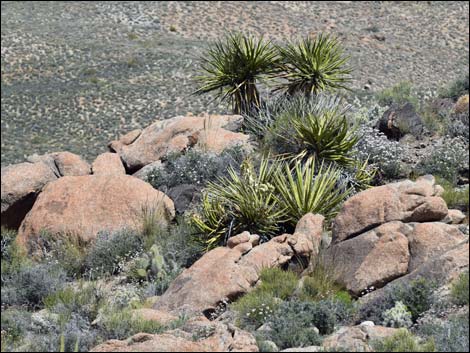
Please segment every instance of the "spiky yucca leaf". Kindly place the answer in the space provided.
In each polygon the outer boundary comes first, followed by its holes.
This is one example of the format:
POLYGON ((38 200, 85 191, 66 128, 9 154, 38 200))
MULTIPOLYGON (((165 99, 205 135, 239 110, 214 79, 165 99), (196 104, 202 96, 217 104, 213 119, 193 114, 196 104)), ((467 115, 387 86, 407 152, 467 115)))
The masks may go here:
POLYGON ((305 152, 309 154, 313 154, 320 158, 330 161, 333 161, 343 165, 351 165, 356 162, 352 156, 352 150, 361 137, 356 133, 356 129, 349 126, 349 124, 345 116, 339 115, 337 109, 325 111, 319 114, 308 114, 304 116, 293 116, 292 123, 296 132, 297 138, 305 147, 305 152))
POLYGON ((275 176, 275 186, 278 193, 281 206, 286 208, 290 221, 294 224, 304 215, 310 212, 321 214, 327 218, 331 218, 336 214, 338 206, 344 201, 349 194, 351 190, 342 191, 337 188, 337 183, 340 177, 340 171, 332 165, 325 168, 323 163, 317 168, 314 157, 310 157, 304 163, 300 158, 295 161, 293 168, 286 163, 283 168, 279 169, 275 176))
POLYGON ((210 183, 205 191, 203 208, 200 214, 193 217, 194 224, 199 229, 201 236, 200 238, 208 248, 225 243, 230 236, 246 231, 258 234, 266 239, 277 234, 282 224, 287 220, 285 210, 279 206, 272 183, 273 177, 278 166, 274 163, 270 163, 268 159, 263 159, 257 173, 249 162, 244 162, 240 176, 232 168, 228 170, 229 176, 220 179, 215 183, 210 183))
POLYGON ((202 59, 202 70, 206 73, 196 78, 201 86, 195 93, 200 94, 217 91, 216 98, 230 101, 234 113, 238 114, 260 106, 260 99, 259 92, 256 86, 257 81, 267 77, 279 71, 277 52, 271 45, 270 41, 265 41, 263 38, 257 39, 237 33, 229 33, 224 40, 216 42, 207 52, 207 58, 202 59))
POLYGON ((343 51, 339 42, 337 39, 324 34, 320 34, 313 39, 308 36, 297 42, 288 44, 286 47, 278 47, 282 62, 281 67, 285 73, 282 77, 286 78, 287 82, 278 87, 284 90, 291 95, 299 92, 307 94, 317 94, 322 91, 347 88, 346 84, 351 81, 351 75, 352 70, 346 66, 349 58, 343 55, 343 51))

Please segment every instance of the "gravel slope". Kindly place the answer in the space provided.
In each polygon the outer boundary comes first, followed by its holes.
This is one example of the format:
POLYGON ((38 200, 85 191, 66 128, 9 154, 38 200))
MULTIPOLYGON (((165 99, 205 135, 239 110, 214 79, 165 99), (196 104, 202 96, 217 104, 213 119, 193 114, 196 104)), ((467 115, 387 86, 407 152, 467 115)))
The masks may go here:
POLYGON ((335 33, 342 41, 355 69, 353 88, 361 90, 368 81, 373 90, 378 90, 404 80, 410 80, 421 90, 435 90, 468 71, 469 2, 245 2, 1 2, 1 91, 1 149, 2 165, 22 161, 26 155, 51 151, 68 150, 82 155, 89 160, 106 149, 107 142, 123 132, 146 125, 156 118, 162 119, 187 112, 224 111, 226 107, 210 101, 210 97, 190 96, 195 88, 191 78, 197 75, 197 59, 209 41, 217 38, 226 30, 242 30, 264 35, 278 41, 320 31, 335 33))

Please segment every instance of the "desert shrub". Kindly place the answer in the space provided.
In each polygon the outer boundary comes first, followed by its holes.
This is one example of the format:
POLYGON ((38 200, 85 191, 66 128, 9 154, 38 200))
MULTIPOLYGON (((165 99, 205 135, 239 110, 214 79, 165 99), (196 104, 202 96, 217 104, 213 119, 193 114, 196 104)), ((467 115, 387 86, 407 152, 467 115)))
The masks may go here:
POLYGON ((458 305, 469 305, 469 272, 467 271, 460 274, 457 280, 452 284, 451 291, 451 297, 453 302, 458 305))
POLYGON ((290 271, 285 271, 279 268, 266 268, 261 271, 260 275, 260 279, 261 283, 256 289, 256 291, 270 294, 277 298, 284 300, 288 298, 292 295, 296 288, 298 280, 297 276, 294 272, 290 271))
POLYGON ((67 277, 63 269, 54 264, 44 263, 39 263, 22 267, 17 271, 5 278, 1 290, 2 304, 11 305, 24 305, 33 308, 41 307, 43 298, 56 291, 61 289, 66 283, 67 277))
MULTIPOLYGON (((315 261, 308 276, 303 278, 303 286, 300 295, 302 301, 312 300, 313 301, 317 301, 329 298, 334 297, 344 289, 337 284, 335 279, 337 275, 335 269, 324 261, 322 261, 322 257, 320 255, 315 261)), ((350 298, 349 295, 339 294, 343 298, 345 302, 350 302, 350 298)))
POLYGON ((444 321, 438 319, 434 319, 420 325, 418 329, 419 335, 433 339, 436 347, 436 351, 441 352, 469 352, 469 321, 468 310, 466 313, 450 317, 448 320, 444 321))
POLYGON ((340 204, 349 196, 350 190, 343 191, 336 187, 341 174, 338 169, 331 165, 326 167, 322 164, 318 167, 314 158, 310 158, 304 162, 297 160, 292 168, 286 163, 279 169, 275 172, 275 189, 279 195, 280 206, 287 211, 290 223, 295 224, 301 217, 308 213, 316 213, 324 215, 328 219, 332 218, 336 213, 340 204))
POLYGON ((461 138, 465 141, 469 140, 470 131, 469 127, 470 123, 469 118, 469 111, 468 110, 459 113, 455 112, 449 115, 445 122, 445 132, 448 136, 461 138))
POLYGON ((241 298, 231 306, 238 314, 238 321, 241 326, 247 328, 255 328, 262 325, 270 318, 280 301, 288 299, 294 292, 296 288, 298 280, 297 275, 291 271, 287 271, 277 268, 264 268, 260 274, 260 284, 252 291, 241 298))
POLYGON ((436 287, 435 283, 424 278, 419 278, 414 280, 397 286, 393 288, 390 295, 392 296, 395 302, 400 301, 407 307, 411 314, 413 322, 414 322, 418 319, 420 315, 430 309, 434 300, 433 293, 436 287))
POLYGON ((439 96, 445 98, 451 98, 455 100, 456 100, 461 96, 469 93, 469 75, 468 73, 463 77, 458 79, 451 83, 448 87, 444 88, 439 92, 439 96))
POLYGON ((396 328, 407 328, 411 327, 412 323, 411 317, 412 317, 411 313, 410 313, 405 305, 400 301, 396 302, 394 307, 388 310, 383 313, 383 325, 396 328))
POLYGON ((276 234, 280 230, 280 225, 286 221, 285 211, 278 204, 273 183, 273 176, 277 166, 270 163, 268 159, 263 159, 257 172, 252 164, 248 161, 243 162, 240 176, 232 168, 228 168, 229 177, 220 178, 217 183, 209 183, 204 193, 201 211, 193 217, 194 225, 201 234, 199 238, 209 249, 225 241, 231 236, 246 231, 268 238, 276 234))
POLYGON ((105 275, 112 275, 121 272, 126 261, 140 253, 142 248, 142 240, 136 232, 128 230, 123 230, 112 233, 106 232, 100 232, 97 237, 94 243, 89 250, 85 258, 85 265, 86 271, 91 278, 96 278, 105 275))
POLYGON ((284 47, 278 46, 278 50, 280 55, 282 70, 286 73, 281 76, 288 81, 280 84, 279 89, 285 90, 290 95, 301 93, 308 95, 312 93, 317 94, 322 91, 346 88, 346 85, 350 82, 352 70, 346 66, 349 58, 343 54, 343 50, 338 40, 328 35, 320 34, 314 38, 306 37, 299 41, 289 43, 284 47))
POLYGON ((463 210, 467 210, 469 206, 469 189, 468 185, 462 188, 456 188, 453 183, 449 181, 439 177, 436 178, 436 183, 444 188, 444 192, 441 196, 446 202, 449 208, 455 208, 463 210))
POLYGON ((468 145, 459 139, 455 138, 456 139, 444 139, 440 140, 425 158, 417 166, 418 171, 424 174, 431 174, 439 176, 448 180, 455 184, 458 178, 459 171, 468 167, 469 154, 468 145))
POLYGON ((52 313, 59 315, 59 319, 63 323, 70 321, 73 315, 81 317, 90 322, 91 322, 98 316, 98 312, 103 302, 104 298, 98 287, 93 283, 86 283, 81 281, 75 286, 70 285, 60 290, 50 294, 44 298, 44 306, 52 313))
POLYGON ((364 321, 371 321, 377 324, 382 323, 384 319, 383 314, 388 310, 394 307, 395 301, 389 290, 385 289, 381 295, 374 297, 361 305, 358 310, 357 317, 357 323, 364 321))
POLYGON ((161 189, 165 187, 170 188, 183 184, 190 184, 204 187, 208 182, 216 180, 225 175, 228 167, 238 170, 239 166, 245 157, 245 152, 239 147, 234 147, 223 151, 220 155, 208 152, 204 153, 196 150, 188 150, 185 154, 175 153, 170 154, 166 157, 166 161, 164 167, 158 167, 153 169, 148 175, 148 181, 154 188, 161 189))
POLYGON ((262 325, 267 322, 270 317, 271 317, 278 306, 280 300, 272 295, 272 293, 261 291, 259 291, 255 290, 245 295, 232 304, 231 307, 237 314, 237 325, 244 329, 251 330, 255 330, 262 325))
POLYGON ((398 177, 402 171, 401 161, 405 154, 404 148, 396 141, 388 140, 384 134, 373 128, 366 125, 364 125, 359 128, 358 133, 360 134, 361 138, 355 147, 356 151, 356 155, 360 160, 367 161, 373 166, 377 167, 385 179, 393 179, 398 177))
POLYGON ((227 100, 231 103, 232 111, 236 114, 242 113, 260 105, 260 95, 256 85, 259 80, 275 73, 279 71, 277 64, 277 53, 270 43, 262 39, 257 39, 237 33, 230 33, 224 39, 219 41, 210 47, 203 58, 201 68, 204 74, 196 78, 200 85, 196 93, 201 94, 216 91, 216 97, 222 100, 227 100))
POLYGON ((396 85, 390 88, 385 89, 377 94, 377 99, 379 104, 389 106, 394 103, 400 104, 411 103, 416 109, 418 106, 419 100, 410 82, 401 82, 396 85))
POLYGON ((102 337, 105 339, 126 339, 138 333, 161 333, 163 330, 163 325, 155 321, 145 320, 137 315, 133 314, 130 309, 116 310, 112 309, 107 312, 103 313, 103 317, 99 324, 102 337))
POLYGON ((45 261, 54 262, 60 265, 70 278, 79 278, 83 272, 85 264, 84 263, 86 254, 87 244, 83 243, 80 239, 74 236, 68 235, 57 236, 53 237, 48 234, 44 233, 41 238, 42 242, 42 248, 45 261))
POLYGON ((3 310, 2 307, 1 318, 1 344, 2 352, 9 351, 13 351, 19 344, 30 329, 31 325, 31 313, 27 311, 23 310, 13 309, 9 309, 3 310))
POLYGON ((269 321, 269 325, 272 329, 269 333, 268 338, 274 342, 282 349, 293 347, 311 345, 318 345, 320 342, 320 335, 326 335, 332 333, 336 324, 344 321, 344 311, 341 302, 327 301, 312 302, 292 301, 283 302, 275 312, 269 321), (319 330, 317 334, 315 328, 319 330), (339 310, 338 305, 342 307, 339 310))
POLYGON ((17 235, 16 231, 7 229, 3 227, 1 229, 1 282, 3 286, 4 279, 6 280, 9 276, 19 271, 22 266, 28 263, 28 260, 24 253, 19 249, 15 241, 17 235))
POLYGON ((371 342, 372 349, 377 352, 435 352, 435 347, 434 342, 431 340, 425 342, 421 342, 418 338, 412 335, 408 330, 404 329, 400 329, 398 332, 389 337, 371 342))

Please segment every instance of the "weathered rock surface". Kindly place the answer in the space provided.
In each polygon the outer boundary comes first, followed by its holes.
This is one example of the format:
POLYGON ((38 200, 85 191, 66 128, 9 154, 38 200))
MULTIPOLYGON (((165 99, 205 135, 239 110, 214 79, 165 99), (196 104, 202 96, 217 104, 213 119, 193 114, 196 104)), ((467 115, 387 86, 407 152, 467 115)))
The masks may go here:
POLYGON ((355 326, 351 327, 343 327, 333 334, 324 339, 323 348, 328 351, 340 349, 343 351, 356 352, 371 352, 373 351, 369 344, 371 341, 384 339, 385 338, 391 336, 397 332, 398 329, 379 326, 355 326))
POLYGON ((48 183, 57 179, 57 176, 46 163, 39 162, 37 163, 22 163, 8 166, 1 169, 1 225, 17 230, 26 215, 32 208, 37 196, 48 183))
POLYGON ((289 237, 288 241, 298 256, 305 256, 318 253, 320 246, 322 237, 324 216, 308 213, 301 218, 297 224, 293 235, 289 237))
POLYGON ((169 311, 186 311, 194 313, 202 313, 208 317, 214 313, 219 304, 225 301, 229 302, 248 292, 256 283, 259 279, 259 274, 262 268, 282 265, 293 256, 293 251, 287 243, 281 243, 270 241, 254 248, 245 255, 236 248, 232 249, 225 247, 216 248, 207 253, 192 266, 175 279, 168 289, 154 305, 154 309, 169 311))
POLYGON ((92 164, 92 173, 95 175, 107 175, 112 174, 125 175, 126 173, 125 169, 118 154, 116 153, 108 153, 99 154, 92 164))
POLYGON ((18 235, 19 243, 25 245, 31 245, 37 240, 42 229, 51 234, 64 234, 76 236, 86 242, 94 239, 98 231, 114 231, 124 228, 141 227, 142 207, 154 207, 157 215, 164 223, 175 216, 173 203, 165 194, 153 188, 148 184, 134 177, 125 175, 88 175, 90 176, 64 177, 48 184, 37 199, 33 207, 22 223, 18 235))
POLYGON ((166 332, 162 334, 151 334, 139 333, 126 340, 110 340, 92 349, 91 352, 258 352, 258 349, 255 338, 249 333, 229 325, 213 322, 202 321, 190 322, 181 329, 166 332), (201 333, 201 337, 197 337, 198 333, 201 333))
POLYGON ((113 151, 119 153, 128 171, 136 171, 149 164, 159 160, 167 154, 171 152, 181 152, 192 147, 209 151, 220 152, 226 148, 246 144, 250 136, 232 131, 240 127, 243 117, 236 115, 211 115, 202 117, 194 116, 180 116, 170 119, 155 122, 140 132, 135 140, 130 142, 136 133, 128 139, 126 134, 124 138, 118 141, 114 141, 109 144, 109 148, 113 151))
POLYGON ((79 156, 69 152, 57 152, 39 156, 37 155, 28 156, 27 162, 8 166, 1 168, 1 225, 9 228, 18 229, 25 216, 31 209, 38 195, 44 187, 44 186, 62 176, 79 175, 85 175, 90 174, 90 165, 79 156))
POLYGON ((423 134, 424 124, 420 116, 416 112, 414 106, 410 103, 403 104, 405 105, 392 104, 390 108, 385 112, 377 124, 378 130, 382 132, 390 139, 398 140, 406 134, 409 133, 416 137, 420 137, 423 134))
POLYGON ((427 176, 419 178, 416 182, 407 180, 405 181, 372 188, 359 193, 347 200, 344 204, 342 209, 335 219, 333 227, 333 244, 355 236, 380 225, 385 223, 394 221, 413 222, 428 222, 439 221, 445 218, 449 212, 444 201, 439 197, 435 196, 439 189, 432 176, 427 176))
POLYGON ((409 251, 409 241, 407 236, 411 231, 409 226, 401 222, 391 222, 378 227, 353 238, 344 241, 329 248, 326 253, 326 259, 336 268, 338 276, 338 280, 345 285, 348 290, 356 294, 360 293, 371 286, 380 287, 394 279, 407 273, 411 255, 409 251))
POLYGON ((76 176, 87 175, 91 173, 90 165, 79 156, 70 152, 65 151, 61 152, 56 152, 38 156, 39 155, 33 155, 28 157, 27 160, 32 163, 43 162, 49 165, 52 170, 56 173, 58 177, 67 176, 76 176))
POLYGON ((135 177, 147 182, 149 174, 156 168, 164 168, 164 167, 163 163, 159 160, 158 160, 147 165, 140 169, 136 172, 132 174, 135 177))

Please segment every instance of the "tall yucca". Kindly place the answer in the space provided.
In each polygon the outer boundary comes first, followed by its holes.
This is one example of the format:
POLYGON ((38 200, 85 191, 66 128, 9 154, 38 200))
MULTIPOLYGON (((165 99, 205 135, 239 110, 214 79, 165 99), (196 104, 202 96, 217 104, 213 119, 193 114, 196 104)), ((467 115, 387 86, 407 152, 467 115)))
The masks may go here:
POLYGON ((263 40, 263 38, 258 39, 240 34, 229 33, 225 39, 217 42, 208 49, 207 57, 202 59, 202 70, 206 73, 196 78, 201 86, 195 93, 200 94, 217 91, 216 97, 221 99, 230 101, 234 113, 239 114, 260 106, 260 96, 256 84, 258 80, 265 78, 279 71, 278 58, 277 52, 270 42, 263 40))
POLYGON ((314 38, 307 37, 297 42, 288 44, 286 47, 278 47, 281 59, 281 66, 285 74, 281 76, 287 79, 287 83, 281 84, 278 88, 284 90, 291 95, 301 92, 307 95, 311 93, 316 94, 322 91, 329 91, 342 88, 347 88, 346 84, 351 81, 350 75, 352 71, 350 68, 346 67, 349 57, 343 55, 343 51, 339 42, 337 39, 324 34, 321 34, 314 38))

